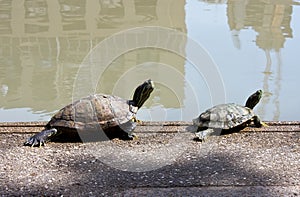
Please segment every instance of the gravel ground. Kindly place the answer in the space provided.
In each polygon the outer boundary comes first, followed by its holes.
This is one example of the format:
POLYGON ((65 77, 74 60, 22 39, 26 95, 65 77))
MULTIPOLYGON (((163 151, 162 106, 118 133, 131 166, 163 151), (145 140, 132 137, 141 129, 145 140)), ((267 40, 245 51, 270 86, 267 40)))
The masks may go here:
POLYGON ((298 123, 293 124, 290 129, 285 130, 281 129, 290 125, 276 125, 268 127, 267 132, 261 132, 256 129, 222 136, 214 136, 204 142, 193 141, 194 135, 184 131, 187 126, 182 123, 172 124, 142 125, 137 128, 138 139, 131 141, 115 140, 92 143, 59 143, 51 142, 41 148, 23 146, 24 139, 41 130, 40 123, 32 123, 32 125, 12 124, 1 123, 0 128, 0 155, 1 159, 0 168, 0 196, 27 196, 31 195, 60 196, 193 196, 300 196, 300 128, 298 123))

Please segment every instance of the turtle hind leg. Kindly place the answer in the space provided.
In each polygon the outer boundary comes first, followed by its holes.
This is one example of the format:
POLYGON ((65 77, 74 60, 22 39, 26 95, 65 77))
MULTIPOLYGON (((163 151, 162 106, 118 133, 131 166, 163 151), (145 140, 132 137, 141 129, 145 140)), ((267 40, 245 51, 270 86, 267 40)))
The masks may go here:
POLYGON ((23 144, 26 146, 39 146, 46 145, 44 144, 52 138, 50 137, 52 137, 57 134, 57 129, 53 128, 49 129, 46 129, 42 131, 27 139, 25 143, 23 144))

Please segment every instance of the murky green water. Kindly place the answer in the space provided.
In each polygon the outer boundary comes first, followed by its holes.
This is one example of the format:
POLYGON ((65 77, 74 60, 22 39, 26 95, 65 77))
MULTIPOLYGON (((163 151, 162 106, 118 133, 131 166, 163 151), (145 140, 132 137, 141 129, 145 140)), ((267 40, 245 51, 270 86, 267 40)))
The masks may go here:
POLYGON ((210 106, 224 102, 233 102, 243 104, 249 95, 258 89, 264 89, 264 98, 255 110, 263 120, 299 120, 300 106, 298 88, 300 81, 299 53, 300 49, 300 10, 299 1, 280 0, 276 1, 254 0, 202 1, 190 0, 185 1, 165 0, 91 0, 87 1, 61 0, 13 0, 0 2, 0 121, 24 121, 47 120, 59 109, 73 100, 92 93, 101 93, 113 94, 130 99, 136 86, 148 78, 153 79, 156 83, 156 88, 151 97, 140 111, 138 117, 145 120, 190 120, 210 106))

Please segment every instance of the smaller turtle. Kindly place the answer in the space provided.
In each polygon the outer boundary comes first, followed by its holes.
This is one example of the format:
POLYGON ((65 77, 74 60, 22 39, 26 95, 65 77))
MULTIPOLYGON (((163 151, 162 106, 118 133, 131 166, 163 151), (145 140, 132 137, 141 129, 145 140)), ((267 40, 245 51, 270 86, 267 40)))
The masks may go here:
POLYGON ((45 142, 52 140, 69 142, 74 141, 101 141, 117 137, 122 139, 129 140, 134 139, 133 130, 135 129, 137 120, 135 116, 138 110, 149 97, 154 88, 154 84, 152 80, 149 79, 136 88, 132 100, 127 100, 116 96, 103 94, 95 94, 80 99, 66 106, 56 113, 47 124, 44 130, 27 139, 24 145, 31 146, 40 146, 45 144, 45 142), (104 130, 105 136, 103 133, 104 130))
POLYGON ((255 127, 268 126, 261 121, 258 116, 254 113, 253 108, 257 105, 260 100, 262 96, 262 90, 258 90, 247 99, 245 106, 240 105, 232 103, 224 104, 217 105, 209 109, 204 112, 197 118, 193 120, 193 125, 197 127, 196 136, 199 140, 204 141, 208 136, 221 134, 225 134, 234 132, 239 131, 253 122, 255 127))

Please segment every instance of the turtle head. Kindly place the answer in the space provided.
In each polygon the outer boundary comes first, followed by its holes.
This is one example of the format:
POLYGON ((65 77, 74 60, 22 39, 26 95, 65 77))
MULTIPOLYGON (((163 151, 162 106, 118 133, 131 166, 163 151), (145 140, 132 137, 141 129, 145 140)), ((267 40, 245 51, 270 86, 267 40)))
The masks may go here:
POLYGON ((154 88, 154 82, 150 79, 144 82, 144 83, 137 87, 134 93, 133 100, 131 101, 133 106, 137 107, 139 109, 149 97, 154 88))
POLYGON ((257 104, 260 100, 262 96, 263 92, 262 90, 259 90, 257 91, 250 96, 247 100, 245 106, 251 109, 253 109, 257 104))

